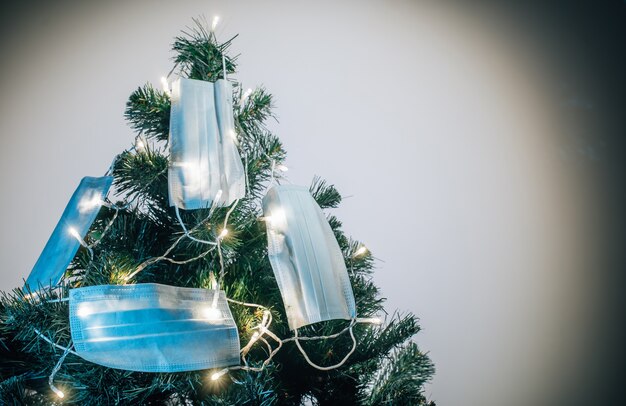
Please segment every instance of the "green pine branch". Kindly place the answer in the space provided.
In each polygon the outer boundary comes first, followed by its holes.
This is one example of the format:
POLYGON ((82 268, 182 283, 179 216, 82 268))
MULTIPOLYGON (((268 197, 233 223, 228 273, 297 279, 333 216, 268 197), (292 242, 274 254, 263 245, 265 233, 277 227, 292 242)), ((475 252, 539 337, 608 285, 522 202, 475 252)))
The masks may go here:
POLYGON ((214 34, 207 29, 206 23, 196 18, 192 27, 188 27, 186 31, 183 31, 183 35, 176 37, 172 49, 176 54, 174 61, 180 70, 182 75, 188 78, 208 81, 213 82, 223 77, 223 69, 225 64, 227 74, 235 73, 236 67, 236 57, 228 56, 226 53, 232 42, 237 36, 231 38, 225 42, 219 43, 214 34))
POLYGON ((363 404, 370 406, 395 405, 435 405, 426 399, 423 393, 423 385, 434 375, 434 366, 428 357, 420 351, 415 343, 411 342, 405 346, 393 351, 382 367, 378 374, 371 381, 363 399, 363 404))
POLYGON ((137 88, 130 96, 126 106, 125 117, 132 129, 136 131, 140 134, 158 141, 167 141, 169 134, 169 124, 171 103, 169 96, 165 93, 152 87, 152 84, 147 84, 142 87, 137 88))

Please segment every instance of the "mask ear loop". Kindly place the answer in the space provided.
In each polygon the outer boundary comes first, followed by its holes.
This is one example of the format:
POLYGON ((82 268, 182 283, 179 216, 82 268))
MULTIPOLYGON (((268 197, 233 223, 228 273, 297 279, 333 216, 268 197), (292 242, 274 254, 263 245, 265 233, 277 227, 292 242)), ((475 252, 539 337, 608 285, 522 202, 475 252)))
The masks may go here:
MULTIPOLYGON (((178 206, 175 205, 174 207, 177 219, 183 230, 185 236, 193 241, 200 243, 205 244, 216 246, 218 244, 212 241, 204 240, 193 237, 190 232, 187 228, 182 220, 178 206)), ((215 205, 216 199, 209 212, 207 219, 212 215, 215 205)), ((202 223, 207 220, 205 219, 202 223)), ((220 194, 218 191, 218 195, 220 194)))
MULTIPOLYGON (((294 335, 293 340, 301 353, 309 365, 319 370, 326 371, 335 369, 341 367, 349 358, 353 354, 356 349, 357 344, 356 339, 353 332, 353 327, 357 320, 355 319, 351 319, 350 325, 347 330, 349 331, 353 344, 351 349, 342 360, 338 363, 334 365, 326 367, 321 366, 316 364, 311 361, 306 352, 302 347, 299 341, 298 329, 294 329, 294 335)), ((343 331, 335 335, 326 337, 328 338, 332 338, 337 336, 343 333, 343 331)))

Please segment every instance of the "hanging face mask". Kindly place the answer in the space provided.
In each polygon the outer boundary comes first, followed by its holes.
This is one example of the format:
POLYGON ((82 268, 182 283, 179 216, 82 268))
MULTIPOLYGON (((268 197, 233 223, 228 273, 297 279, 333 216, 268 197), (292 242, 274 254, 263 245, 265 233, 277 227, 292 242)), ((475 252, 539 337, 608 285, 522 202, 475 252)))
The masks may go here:
POLYGON ((58 223, 26 281, 25 288, 33 292, 41 287, 55 286, 60 280, 63 274, 79 249, 80 243, 77 237, 84 238, 96 217, 112 183, 113 178, 109 176, 103 177, 87 177, 83 178, 67 205, 58 223))
POLYGON ((355 300, 343 257, 336 239, 325 216, 306 188, 288 185, 290 186, 276 186, 269 190, 263 201, 263 208, 266 221, 268 240, 268 254, 285 306, 289 326, 292 330, 316 322, 333 319, 351 319, 356 317, 355 300))
POLYGON ((206 369, 240 364, 240 350, 238 332, 223 291, 218 291, 217 297, 214 290, 176 287, 151 283, 120 286, 109 285, 85 287, 70 290, 70 323, 72 339, 77 353, 84 359, 104 366, 134 371, 153 372, 174 372, 206 369))
POLYGON ((213 83, 205 81, 180 78, 172 84, 169 146, 170 148, 170 164, 168 178, 170 205, 190 210, 210 207, 221 189, 221 195, 215 205, 222 206, 229 205, 237 199, 245 196, 245 175, 243 165, 236 144, 236 135, 234 125, 232 102, 232 86, 228 81, 221 79, 213 83))

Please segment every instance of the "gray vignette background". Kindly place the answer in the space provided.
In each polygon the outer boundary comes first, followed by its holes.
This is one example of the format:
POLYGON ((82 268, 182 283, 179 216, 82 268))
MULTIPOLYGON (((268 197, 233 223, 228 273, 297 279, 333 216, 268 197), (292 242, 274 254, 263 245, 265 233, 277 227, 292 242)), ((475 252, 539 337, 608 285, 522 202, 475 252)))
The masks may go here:
POLYGON ((175 35, 199 15, 223 18, 216 35, 224 40, 239 32, 232 48, 240 54, 237 79, 249 88, 263 84, 275 95, 279 122, 270 126, 283 139, 288 152, 289 178, 295 183, 308 184, 315 174, 326 178, 348 197, 336 212, 348 233, 364 242, 381 261, 374 277, 387 301, 388 310, 412 311, 420 317, 423 331, 414 339, 429 352, 438 370, 426 393, 440 405, 618 404, 625 400, 619 385, 624 383, 623 319, 623 261, 620 217, 623 186, 621 180, 623 74, 624 2, 543 4, 478 1, 347 1, 343 2, 207 1, 18 2, 2 3, 0 103, 0 259, 0 290, 22 286, 81 176, 104 174, 114 155, 131 144, 134 136, 123 120, 123 108, 130 92, 147 81, 156 84, 171 68, 169 47, 175 35))

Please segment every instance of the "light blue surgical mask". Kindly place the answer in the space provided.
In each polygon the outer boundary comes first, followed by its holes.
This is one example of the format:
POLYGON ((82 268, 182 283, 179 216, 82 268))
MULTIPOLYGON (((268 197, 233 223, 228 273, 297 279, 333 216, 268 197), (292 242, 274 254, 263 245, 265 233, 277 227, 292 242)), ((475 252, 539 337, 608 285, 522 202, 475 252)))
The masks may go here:
POLYGON ((284 303, 290 329, 296 329, 309 324, 332 319, 351 319, 356 317, 355 300, 342 253, 326 217, 306 187, 284 185, 271 188, 263 199, 263 210, 266 221, 268 241, 268 254, 284 303))
POLYGON ((84 238, 95 219, 104 201, 113 180, 109 175, 102 177, 87 177, 83 178, 67 205, 59 221, 28 278, 24 288, 33 292, 41 287, 53 287, 58 284, 65 271, 81 245, 80 241, 84 238))
POLYGON ((174 372, 207 369, 240 364, 240 348, 238 332, 223 291, 177 287, 150 283, 124 286, 106 285, 85 287, 70 290, 69 302, 71 335, 77 354, 86 360, 108 367, 134 371, 153 372, 174 372))
POLYGON ((218 206, 226 206, 245 196, 245 171, 236 144, 236 136, 233 117, 232 94, 232 86, 228 81, 221 79, 214 83, 198 80, 181 78, 172 83, 169 144, 170 148, 170 163, 168 175, 169 195, 170 205, 189 210, 209 207, 214 204, 218 206))

